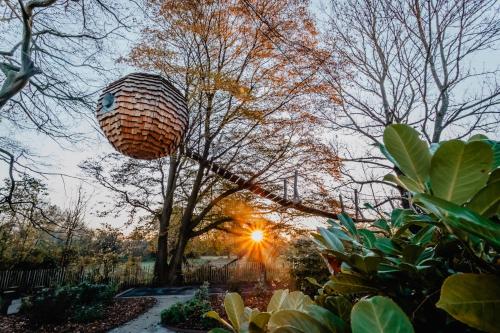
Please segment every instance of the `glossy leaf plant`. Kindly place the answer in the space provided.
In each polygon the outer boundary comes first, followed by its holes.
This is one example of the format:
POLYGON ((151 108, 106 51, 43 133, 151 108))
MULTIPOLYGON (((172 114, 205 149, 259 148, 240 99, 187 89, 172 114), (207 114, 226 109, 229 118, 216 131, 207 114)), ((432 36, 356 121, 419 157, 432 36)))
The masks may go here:
MULTIPOLYGON (((266 312, 244 308, 239 295, 227 294, 226 312, 231 323, 224 323, 227 329, 234 332, 287 332, 300 333, 323 332, 386 333, 409 332, 500 332, 495 316, 500 312, 500 267, 499 263, 500 235, 500 144, 481 135, 474 136, 467 141, 449 140, 430 147, 420 138, 419 132, 408 126, 396 124, 386 128, 381 152, 394 164, 397 173, 387 175, 384 180, 392 182, 408 193, 409 208, 400 208, 380 214, 376 221, 368 225, 357 224, 345 213, 339 214, 337 219, 327 221, 327 226, 318 229, 312 237, 331 272, 331 279, 326 284, 319 284, 314 277, 307 278, 308 282, 318 287, 314 302, 298 292, 276 291, 266 312), (301 301, 285 301, 293 295, 301 301)), ((225 322, 214 312, 208 315, 225 322)))

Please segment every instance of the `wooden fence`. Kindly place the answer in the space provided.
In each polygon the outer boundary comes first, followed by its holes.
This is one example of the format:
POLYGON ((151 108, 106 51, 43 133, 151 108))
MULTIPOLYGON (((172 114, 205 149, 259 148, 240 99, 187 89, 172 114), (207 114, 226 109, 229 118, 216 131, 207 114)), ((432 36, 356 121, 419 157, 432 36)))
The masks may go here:
POLYGON ((69 283, 73 284, 82 282, 97 283, 114 283, 119 284, 125 287, 132 286, 150 285, 153 278, 153 267, 148 267, 144 268, 138 267, 132 270, 128 269, 113 268, 105 272, 101 270, 92 268, 59 268, 47 269, 25 270, 16 270, 0 271, 0 290, 16 287, 22 290, 27 290, 45 287, 50 287, 69 283))
MULTIPOLYGON (((63 284, 84 282, 95 283, 116 283, 123 287, 140 286, 151 286, 153 279, 153 266, 139 267, 133 268, 113 267, 103 272, 102 269, 86 268, 62 268, 27 270, 18 270, 0 271, 0 290, 16 287, 22 290, 29 290, 44 287, 50 287, 63 284)), ((288 267, 282 263, 264 267, 261 263, 249 262, 234 262, 226 266, 218 267, 207 264, 184 269, 183 275, 185 284, 200 284, 206 281, 216 284, 231 282, 255 282, 265 277, 268 281, 275 280, 282 280, 288 278, 288 267)))
POLYGON ((209 265, 203 265, 186 270, 183 272, 185 284, 197 284, 206 281, 210 283, 245 282, 255 282, 264 278, 269 281, 274 280, 283 280, 289 278, 289 270, 287 265, 283 264, 264 265, 256 262, 236 262, 222 267, 217 267, 209 265))

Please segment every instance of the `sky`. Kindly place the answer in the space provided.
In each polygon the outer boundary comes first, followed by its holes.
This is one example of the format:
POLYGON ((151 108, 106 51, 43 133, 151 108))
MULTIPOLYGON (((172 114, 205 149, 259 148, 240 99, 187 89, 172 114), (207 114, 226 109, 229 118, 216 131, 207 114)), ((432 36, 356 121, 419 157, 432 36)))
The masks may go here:
MULTIPOLYGON (((43 170, 54 173, 64 173, 73 177, 47 176, 46 181, 49 187, 50 201, 62 207, 67 207, 76 194, 78 188, 81 184, 91 198, 86 219, 89 226, 97 227, 102 223, 109 223, 115 226, 122 226, 126 221, 126 216, 104 218, 96 216, 95 211, 100 202, 108 200, 109 193, 88 179, 84 179, 78 166, 85 159, 114 151, 103 135, 93 129, 91 124, 87 123, 78 124, 79 128, 88 134, 90 140, 86 142, 73 146, 66 144, 62 147, 52 140, 43 135, 32 132, 17 132, 7 127, 5 123, 0 123, 0 132, 18 140, 24 143, 40 156, 41 160, 51 165, 43 166, 43 170)), ((119 56, 125 54, 139 37, 137 30, 129 32, 126 36, 128 40, 113 41, 113 47, 116 57, 108 59, 108 65, 114 67, 114 75, 115 79, 134 70, 123 64, 117 64, 113 61, 119 56)), ((350 137, 336 135, 335 140, 354 148, 365 143, 361 140, 354 140, 350 137)), ((478 63, 484 63, 500 65, 500 56, 497 52, 484 55, 483 59, 477 59, 478 63)), ((318 18, 324 19, 322 7, 324 1, 313 1, 312 8, 318 18)), ((323 219, 313 218, 299 221, 309 227, 313 227, 321 223, 323 219)), ((4 178, 8 175, 5 167, 0 166, 0 177, 4 178)), ((103 80, 102 85, 103 87, 113 79, 112 77, 107 80, 103 80)), ((130 230, 125 228, 124 231, 130 230)))

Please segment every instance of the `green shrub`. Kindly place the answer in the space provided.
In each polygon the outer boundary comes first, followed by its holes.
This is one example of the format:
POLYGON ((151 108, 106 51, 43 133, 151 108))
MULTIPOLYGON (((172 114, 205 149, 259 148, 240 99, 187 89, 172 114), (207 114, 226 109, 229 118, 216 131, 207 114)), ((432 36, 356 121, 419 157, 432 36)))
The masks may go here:
POLYGON ((116 291, 116 287, 111 285, 82 283, 75 286, 63 286, 55 288, 45 288, 34 295, 23 299, 21 310, 27 313, 36 323, 54 323, 61 322, 69 318, 74 318, 79 321, 89 321, 100 318, 103 307, 111 301, 116 291))
POLYGON ((194 295, 194 299, 201 301, 208 301, 209 297, 208 291, 209 285, 209 284, 206 280, 196 291, 194 295))
MULTIPOLYGON (((225 298, 225 308, 229 321, 223 320, 212 310, 207 316, 219 320, 225 328, 235 332, 283 332, 332 333, 343 332, 363 333, 380 332, 474 332, 478 331, 497 332, 500 294, 500 143, 479 135, 470 138, 468 142, 453 140, 442 142, 429 148, 414 129, 405 125, 391 125, 385 130, 382 151, 395 166, 395 173, 384 178, 408 192, 408 207, 387 213, 375 212, 381 217, 368 226, 357 224, 346 213, 339 214, 335 220, 329 220, 327 226, 312 235, 332 274, 324 285, 312 277, 308 280, 319 288, 314 304, 300 292, 277 291, 270 302, 266 312, 245 308, 241 296, 230 292, 225 298)), ((217 328, 214 333, 224 331, 217 328)))
POLYGON ((83 283, 73 288, 73 293, 77 298, 79 303, 84 304, 101 303, 108 304, 113 298, 117 291, 116 285, 99 284, 95 284, 83 283))
POLYGON ((175 304, 168 308, 161 311, 161 322, 162 324, 171 325, 175 325, 186 321, 186 315, 184 309, 184 304, 182 303, 175 303, 175 304))
POLYGON ((292 242, 292 244, 286 258, 290 264, 290 272, 295 284, 295 288, 310 296, 314 296, 317 292, 318 288, 317 286, 309 282, 307 278, 314 277, 320 284, 328 281, 330 274, 321 255, 313 241, 305 237, 300 237, 292 242))
POLYGON ((103 318, 104 312, 104 308, 103 304, 97 304, 91 305, 83 305, 79 306, 74 309, 74 313, 72 317, 74 321, 82 323, 86 323, 101 319, 103 318))
POLYGON ((237 293, 227 293, 224 300, 224 306, 228 321, 221 318, 219 314, 214 311, 205 312, 205 317, 217 320, 225 329, 216 328, 209 332, 214 333, 228 332, 227 329, 235 333, 244 333, 251 332, 255 333, 276 332, 290 332, 299 333, 303 332, 312 333, 330 333, 344 332, 345 328, 345 323, 333 313, 319 306, 315 305, 309 296, 299 291, 276 290, 273 295, 268 304, 265 312, 247 307, 245 307, 242 297, 237 293))
POLYGON ((60 322, 69 317, 71 308, 75 299, 74 295, 72 295, 67 287, 52 289, 44 288, 33 296, 23 301, 22 306, 22 311, 27 312, 34 321, 40 323, 53 323, 60 322))
MULTIPOLYGON (((500 269, 498 262, 500 247, 500 143, 489 140, 483 136, 474 136, 467 142, 456 140, 442 142, 429 148, 413 128, 403 125, 391 125, 385 130, 382 151, 395 166, 397 173, 388 175, 384 178, 409 192, 409 209, 395 209, 391 212, 383 215, 368 228, 359 227, 348 215, 340 214, 337 220, 330 220, 328 228, 320 228, 314 237, 328 262, 341 263, 340 270, 322 288, 316 302, 338 314, 340 297, 343 304, 357 301, 361 297, 372 297, 359 305, 355 305, 349 317, 343 316, 347 321, 359 318, 379 320, 384 314, 382 310, 378 315, 367 312, 370 307, 375 306, 393 313, 394 320, 400 319, 406 328, 409 322, 418 331, 466 331, 471 329, 466 326, 486 331, 495 331, 497 326, 495 315, 499 311, 491 304, 500 302, 500 269), (389 296, 392 300, 381 301, 374 298, 380 294, 389 296)), ((355 331, 364 332, 358 324, 355 331)))
POLYGON ((190 320, 194 320, 199 321, 202 327, 207 329, 216 326, 217 322, 210 318, 204 318, 203 314, 212 310, 208 293, 208 283, 205 282, 195 293, 194 297, 190 301, 176 303, 167 309, 164 309, 161 313, 161 324, 175 326, 190 320))
POLYGON ((183 323, 190 319, 197 320, 201 322, 202 327, 207 328, 213 327, 214 321, 208 318, 202 318, 202 315, 212 309, 210 304, 208 301, 204 301, 193 299, 183 303, 179 302, 166 309, 161 312, 161 323, 165 325, 170 325, 175 326, 179 324, 183 323))

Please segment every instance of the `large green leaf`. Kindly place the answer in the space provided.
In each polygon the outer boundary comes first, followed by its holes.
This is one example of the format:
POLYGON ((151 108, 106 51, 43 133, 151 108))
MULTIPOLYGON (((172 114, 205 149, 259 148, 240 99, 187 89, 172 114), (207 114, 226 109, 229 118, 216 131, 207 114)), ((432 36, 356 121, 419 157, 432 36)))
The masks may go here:
POLYGON ((324 245, 328 248, 339 252, 343 252, 344 251, 344 247, 341 241, 335 234, 324 228, 320 227, 319 229, 318 227, 318 231, 322 237, 324 245))
POLYGON ((398 305, 389 298, 381 296, 376 296, 369 299, 362 300, 355 304, 351 313, 351 325, 353 333, 409 333, 414 331, 410 321, 404 312, 400 309, 398 305))
POLYGON ((409 244, 404 247, 402 254, 403 256, 403 260, 407 263, 411 264, 415 264, 425 249, 424 247, 412 244, 409 244))
POLYGON ((287 294, 280 307, 280 309, 302 310, 306 307, 311 304, 313 304, 313 302, 309 296, 305 294, 300 291, 294 291, 287 294))
POLYGON ((286 325, 284 326, 282 326, 278 327, 271 331, 273 333, 308 333, 292 326, 286 325))
POLYGON ((381 257, 371 255, 365 256, 357 254, 352 254, 349 258, 349 264, 354 267, 358 271, 360 271, 368 274, 376 272, 380 263, 381 263, 382 259, 381 257))
POLYGON ((488 137, 483 134, 476 134, 472 136, 468 139, 468 142, 477 141, 489 140, 488 139, 488 137))
MULTIPOLYGON (((204 317, 206 317, 211 318, 216 320, 223 324, 223 325, 231 330, 233 330, 233 328, 230 323, 229 323, 221 317, 220 316, 217 312, 213 311, 210 311, 206 313, 205 312, 204 317)), ((212 329, 211 333, 213 331, 212 329)))
POLYGON ((350 216, 344 213, 341 213, 337 215, 337 216, 342 225, 344 225, 348 231, 353 237, 357 237, 358 236, 358 232, 353 220, 352 219, 350 216))
POLYGON ((447 278, 443 284, 441 290, 441 296, 436 306, 444 310, 456 319, 468 325, 477 329, 489 332, 500 332, 500 326, 498 322, 500 311, 500 278, 494 275, 476 274, 456 274, 447 278))
POLYGON ((362 241, 364 246, 368 248, 372 248, 373 247, 376 240, 375 234, 370 230, 366 229, 359 229, 358 232, 361 237, 362 241))
POLYGON ((375 248, 381 251, 386 254, 390 255, 394 255, 400 253, 400 250, 395 246, 397 246, 391 239, 382 237, 381 238, 377 238, 374 244, 375 248))
POLYGON ((424 185, 420 183, 417 181, 415 181, 410 178, 403 175, 397 176, 392 174, 388 174, 384 176, 383 180, 386 181, 393 183, 411 192, 417 193, 421 193, 425 191, 424 185))
POLYGON ((395 227, 400 227, 406 223, 414 212, 412 210, 406 209, 394 209, 391 214, 391 224, 395 227))
POLYGON ((404 185, 403 188, 405 188, 411 192, 418 193, 420 193, 425 192, 425 188, 423 184, 422 184, 418 181, 416 181, 411 178, 404 175, 400 175, 398 178, 400 183, 404 185))
POLYGON ((267 306, 267 311, 270 312, 276 311, 280 309, 286 297, 289 293, 290 292, 286 289, 284 290, 276 290, 270 300, 267 306))
POLYGON ((386 220, 384 219, 378 219, 373 223, 373 227, 375 227, 379 229, 383 230, 387 232, 390 232, 390 228, 386 220))
POLYGON ((491 146, 491 147, 493 151, 493 159, 492 168, 494 169, 500 167, 500 142, 488 139, 489 138, 484 135, 480 134, 478 134, 473 136, 468 140, 469 142, 476 141, 481 141, 486 143, 491 146))
POLYGON ((491 173, 489 181, 488 179, 488 184, 477 193, 466 206, 476 212, 485 217, 490 217, 494 215, 498 212, 500 204, 500 179, 496 179, 496 175, 496 173, 491 173), (493 176, 495 179, 492 180, 493 176))
POLYGON ((258 312, 258 310, 253 313, 252 314, 249 319, 249 333, 262 333, 266 332, 266 330, 267 324, 270 318, 271 314, 267 312, 258 312))
POLYGON ((227 315, 233 327, 238 332, 241 326, 244 312, 244 305, 243 300, 238 293, 229 293, 225 296, 224 303, 224 307, 227 315))
POLYGON ((397 166, 398 164, 396 160, 392 157, 390 153, 389 153, 384 145, 379 143, 375 145, 378 146, 383 155, 392 163, 397 166))
POLYGON ((365 294, 374 293, 378 291, 373 285, 369 283, 362 278, 354 275, 341 273, 335 275, 331 277, 331 280, 326 283, 324 287, 332 289, 335 292, 341 294, 365 294))
POLYGON ((426 225, 418 231, 418 233, 413 236, 410 240, 411 244, 421 245, 425 245, 430 242, 432 241, 434 234, 436 230, 436 226, 430 225, 426 225))
POLYGON ((398 168, 408 177, 421 184, 424 184, 427 178, 429 173, 431 156, 427 144, 419 138, 418 132, 409 126, 401 124, 394 124, 387 127, 384 132, 384 143, 387 150, 394 159, 396 160, 398 168))
POLYGON ((491 147, 493 151, 493 160, 492 167, 493 169, 498 168, 500 167, 500 142, 498 141, 489 140, 485 142, 488 143, 491 147))
POLYGON ((281 310, 272 314, 268 324, 272 332, 283 326, 288 327, 292 327, 297 330, 306 333, 323 333, 330 332, 327 327, 326 327, 320 322, 306 313, 296 310, 281 310))
POLYGON ((338 227, 332 227, 328 228, 328 230, 336 235, 340 240, 344 240, 350 242, 356 242, 356 240, 349 235, 343 230, 337 226, 338 227))
POLYGON ((445 200, 461 205, 467 201, 486 184, 491 167, 492 159, 492 151, 489 145, 480 141, 475 141, 468 143, 458 140, 451 140, 441 144, 441 145, 433 156, 431 162, 430 178, 432 190, 434 195, 445 200))
POLYGON ((458 235, 461 232, 466 232, 479 237, 487 241, 492 245, 500 249, 500 224, 495 223, 492 221, 481 216, 475 212, 467 208, 456 205, 447 201, 424 194, 419 194, 414 197, 415 200, 424 204, 427 209, 442 219, 445 224, 452 229, 458 231, 458 235))
POLYGON ((306 310, 307 314, 314 318, 320 322, 328 328, 330 332, 343 332, 346 326, 345 322, 339 317, 333 313, 326 309, 318 305, 312 304, 307 307, 306 310))
POLYGON ((350 317, 350 313, 353 305, 352 304, 346 296, 340 295, 336 295, 338 296, 328 296, 325 301, 325 304, 331 309, 333 309, 336 314, 345 322, 349 321, 350 317))

